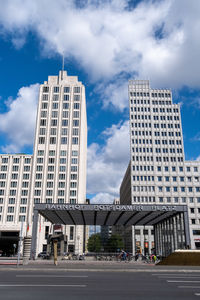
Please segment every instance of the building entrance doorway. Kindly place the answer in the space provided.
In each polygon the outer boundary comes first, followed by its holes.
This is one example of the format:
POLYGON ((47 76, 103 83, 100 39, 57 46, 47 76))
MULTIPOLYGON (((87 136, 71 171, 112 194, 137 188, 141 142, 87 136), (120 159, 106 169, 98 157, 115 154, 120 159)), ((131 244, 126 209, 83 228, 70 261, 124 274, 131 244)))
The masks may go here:
POLYGON ((3 256, 8 257, 17 255, 18 247, 19 235, 19 231, 1 231, 0 234, 0 255, 3 256))

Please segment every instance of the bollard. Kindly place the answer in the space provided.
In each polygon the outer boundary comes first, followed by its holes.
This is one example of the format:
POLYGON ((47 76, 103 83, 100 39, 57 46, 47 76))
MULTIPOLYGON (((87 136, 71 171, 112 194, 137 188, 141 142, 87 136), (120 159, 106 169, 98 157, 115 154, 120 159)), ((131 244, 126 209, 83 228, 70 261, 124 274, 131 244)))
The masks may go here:
POLYGON ((54 265, 56 265, 56 267, 58 263, 57 256, 57 240, 55 240, 53 241, 54 253, 54 265))

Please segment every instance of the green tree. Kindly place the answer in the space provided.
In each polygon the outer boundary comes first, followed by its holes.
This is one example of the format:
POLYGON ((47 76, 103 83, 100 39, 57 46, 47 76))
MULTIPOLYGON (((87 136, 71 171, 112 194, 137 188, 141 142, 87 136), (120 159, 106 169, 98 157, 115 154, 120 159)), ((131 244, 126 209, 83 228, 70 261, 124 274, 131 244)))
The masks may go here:
POLYGON ((123 240, 121 236, 117 234, 113 234, 109 239, 106 246, 106 251, 111 252, 117 252, 118 249, 122 249, 124 248, 124 244, 123 240))
POLYGON ((88 251, 91 252, 100 252, 102 247, 101 237, 99 233, 95 234, 94 234, 89 237, 88 242, 88 251))

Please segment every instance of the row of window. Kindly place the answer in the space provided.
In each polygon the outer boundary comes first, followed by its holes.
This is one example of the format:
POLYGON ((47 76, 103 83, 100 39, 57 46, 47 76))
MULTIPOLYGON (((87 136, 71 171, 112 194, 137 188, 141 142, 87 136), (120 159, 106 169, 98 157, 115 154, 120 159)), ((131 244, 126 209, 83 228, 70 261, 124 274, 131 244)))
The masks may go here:
MULTIPOLYGON (((176 192, 186 192, 187 189, 189 193, 194 191, 198 193, 200 192, 200 187, 188 187, 182 186, 179 188, 176 186, 170 187, 172 186, 158 186, 157 188, 158 192, 176 192)), ((138 185, 140 186, 133 186, 133 191, 136 192, 155 192, 155 186, 144 186, 138 185)))
MULTIPOLYGON (((60 156, 67 156, 67 151, 65 150, 61 150, 60 152, 60 156)), ((50 150, 49 152, 49 156, 54 156, 56 155, 56 151, 54 150, 50 150)), ((38 150, 38 156, 44 156, 44 150, 38 150)), ((72 152, 72 156, 78 156, 78 151, 74 150, 72 152)))
MULTIPOLYGON (((53 192, 55 191, 51 190, 48 190, 47 188, 46 192, 46 196, 53 196, 53 192)), ((34 194, 36 196, 41 196, 41 193, 42 191, 38 189, 35 189, 34 194)), ((65 194, 65 190, 58 190, 58 196, 64 196, 65 194)), ((70 196, 76 196, 77 192, 76 190, 70 190, 70 196)))
MULTIPOLYGON (((18 173, 14 173, 11 175, 11 179, 17 179, 19 174, 18 173)), ((6 175, 8 174, 4 173, 0 173, 0 179, 6 179, 7 176, 6 175)), ((30 175, 31 174, 24 173, 23 175, 23 179, 29 179, 30 175)))
MULTIPOLYGON (((164 129, 166 128, 170 129, 175 128, 175 129, 179 128, 180 130, 180 124, 174 124, 170 123, 170 124, 163 123, 159 124, 161 123, 156 123, 154 124, 153 125, 154 125, 153 128, 160 128, 164 129)), ((132 123, 132 127, 139 128, 152 128, 152 125, 153 124, 145 122, 139 123, 139 122, 137 123, 132 123)), ((131 133, 134 134, 134 132, 131 133)), ((147 117, 146 115, 145 117, 147 117)))
MULTIPOLYGON (((159 144, 165 145, 169 144, 170 145, 181 145, 182 143, 183 142, 179 139, 180 140, 174 140, 174 139, 172 140, 168 139, 170 140, 158 139, 160 140, 156 140, 154 141, 157 146, 157 144, 161 145, 159 144)), ((151 144, 153 143, 152 139, 132 139, 132 144, 151 144)))
MULTIPOLYGON (((2 157, 1 160, 2 164, 4 164, 8 163, 9 159, 10 158, 4 157, 2 157)), ((19 164, 20 162, 20 158, 13 158, 12 162, 14 163, 12 164, 19 164)), ((24 164, 30 164, 31 162, 31 158, 25 158, 24 160, 24 164)))
MULTIPOLYGON (((55 162, 55 158, 53 157, 49 157, 48 162, 50 164, 54 164, 55 162)), ((76 158, 72 157, 71 160, 71 164, 77 164, 78 162, 78 158, 76 158)), ((61 158, 60 159, 60 164, 66 164, 67 160, 67 159, 63 157, 61 158)), ((42 164, 44 162, 43 157, 39 157, 38 159, 37 157, 37 163, 42 164)))
MULTIPOLYGON (((14 213, 15 209, 15 207, 13 206, 8 206, 7 211, 9 213, 14 213)), ((22 206, 20 207, 20 211, 18 212, 22 213, 26 213, 26 207, 22 206)), ((2 212, 2 206, 0 206, 0 212, 2 212)))
MULTIPOLYGON (((17 194, 17 190, 10 189, 9 194, 11 196, 16 196, 17 194)), ((22 190, 21 193, 22 196, 27 196, 28 195, 28 191, 30 190, 22 190)), ((4 189, 0 189, 0 195, 3 196, 5 195, 5 190, 4 189)))
MULTIPOLYGON (((155 148, 155 152, 158 153, 182 153, 182 148, 161 148, 163 149, 159 148, 155 148)), ((137 148, 132 147, 132 152, 141 153, 153 153, 153 148, 151 148, 145 147, 141 148, 135 147, 137 148)))
MULTIPOLYGON (((1 171, 7 171, 8 170, 8 166, 6 165, 2 165, 1 167, 1 171)), ((14 165, 12 168, 12 171, 16 171, 15 172, 19 171, 19 166, 14 165)), ((23 170, 26 172, 31 170, 31 167, 29 166, 24 166, 23 170)))
MULTIPOLYGON (((7 222, 13 222, 14 220, 14 216, 12 215, 7 215, 7 222)), ((25 222, 26 218, 26 216, 24 215, 20 215, 19 218, 19 222, 25 222)), ((1 214, 0 217, 0 222, 2 218, 1 219, 1 214)))
MULTIPOLYGON (((47 110, 48 108, 48 102, 43 102, 41 106, 41 109, 47 110)), ((74 102, 73 107, 75 110, 79 110, 80 108, 80 103, 76 102, 74 102)), ((65 95, 63 99, 65 101, 69 100, 68 99, 67 95, 65 95)), ((57 96, 57 98, 59 97, 56 95, 53 96, 57 96)), ((48 96, 47 99, 45 100, 48 100, 48 96)), ((58 99, 54 99, 57 100, 58 100, 58 99)), ((54 108, 54 105, 53 106, 54 108)))
MULTIPOLYGON (((20 204, 25 204, 23 205, 27 204, 27 198, 21 198, 20 200, 20 204)), ((14 198, 9 198, 9 202, 7 203, 11 204, 15 204, 16 199, 14 198)), ((3 204, 4 200, 3 202, 4 198, 0 198, 0 204, 3 204)))
MULTIPOLYGON (((153 178, 152 179, 152 181, 157 180, 159 182, 163 181, 168 182, 172 181, 173 182, 184 182, 185 180, 185 178, 181 176, 182 177, 174 176, 169 177, 171 176, 133 176, 133 181, 150 181, 151 179, 149 178, 153 178)), ((187 177, 188 181, 191 182, 192 180, 192 178, 191 177, 187 177)), ((196 178, 196 182, 199 182, 199 177, 194 177, 196 178)), ((190 190, 191 192, 191 189, 190 190)))
MULTIPOLYGON (((183 162, 183 157, 169 157, 171 158, 167 157, 160 157, 162 156, 158 157, 156 155, 155 160, 156 158, 156 162, 183 162)), ((132 161, 137 162, 135 163, 139 162, 143 162, 141 161, 148 162, 152 162, 154 161, 153 156, 132 156, 132 161)))
MULTIPOLYGON (((186 167, 184 170, 182 166, 179 166, 179 168, 175 167, 177 166, 173 166, 170 168, 172 172, 176 172, 178 169, 181 173, 182 172, 185 170, 187 172, 191 172, 193 170, 194 172, 198 172, 198 167, 186 167)), ((163 169, 161 166, 157 166, 157 171, 160 171, 158 172, 162 171, 162 169, 166 172, 170 171, 169 170, 169 167, 168 166, 164 166, 163 169)), ((191 177, 187 177, 188 180, 191 181, 191 177)), ((196 176, 195 179, 196 181, 196 176)))
MULTIPOLYGON (((46 183, 47 188, 53 188, 54 184, 54 182, 52 181, 47 181, 47 185, 46 183)), ((40 181, 36 181, 35 183, 35 187, 38 188, 42 187, 42 182, 40 181)), ((58 188, 65 188, 65 182, 59 182, 58 184, 58 188)), ((71 188, 76 188, 77 186, 77 182, 71 182, 70 185, 71 188)))
MULTIPOLYGON (((17 181, 11 181, 10 186, 11 187, 17 187, 17 181)), ((22 187, 28 188, 29 184, 29 182, 22 182, 22 187)), ((0 187, 5 187, 6 185, 6 181, 0 181, 0 187)))
MULTIPOLYGON (((60 144, 65 144, 69 143, 66 141, 68 141, 67 137, 61 137, 60 140, 60 144)), ((72 144, 73 144, 76 145, 74 144, 78 145, 79 141, 78 137, 72 137, 72 144)), ((57 142, 56 137, 50 137, 49 142, 51 144, 56 144, 57 142)), ((45 144, 45 137, 39 137, 38 142, 40 144, 45 144)))
MULTIPOLYGON (((154 134, 154 136, 161 136, 180 137, 181 135, 181 133, 179 132, 172 132, 174 131, 170 132, 172 131, 167 132, 161 131, 163 132, 155 131, 154 134)), ((139 131, 135 130, 137 131, 132 131, 132 135, 141 136, 149 135, 152 136, 152 132, 150 131, 139 131)), ((134 123, 132 123, 132 127, 134 127, 134 123)))
MULTIPOLYGON (((53 92, 55 93, 59 93, 60 89, 60 87, 58 86, 54 86, 53 88, 53 92)), ((64 87, 63 88, 63 92, 66 93, 70 93, 70 87, 68 86, 64 87)), ((74 93, 80 93, 81 89, 80 87, 74 87, 73 90, 74 93)), ((49 91, 49 86, 43 86, 43 93, 48 93, 49 91)), ((72 87, 71 88, 72 90, 72 87)))
MULTIPOLYGON (((53 127, 58 126, 58 120, 56 119, 51 119, 51 124, 49 124, 53 127)), ((62 119, 62 121, 61 125, 65 127, 68 126, 69 122, 68 119, 62 119)), ((40 122, 40 126, 44 126, 43 127, 47 126, 47 120, 45 119, 41 119, 40 122)), ((75 119, 74 118, 72 125, 72 126, 77 127, 79 126, 79 120, 75 119)))
POLYGON ((151 92, 153 93, 145 92, 130 92, 130 96, 139 97, 149 97, 151 95, 153 97, 158 97, 160 98, 167 97, 167 98, 172 96, 171 95, 170 93, 157 93, 151 92))
MULTIPOLYGON (((159 113, 157 112, 164 113, 179 113, 179 109, 177 108, 172 108, 174 109, 170 108, 159 108, 161 109, 153 107, 153 113, 159 113)), ((131 113, 132 112, 134 111, 135 112, 149 112, 150 114, 151 110, 150 107, 142 107, 144 106, 138 107, 139 106, 135 107, 136 106, 130 108, 131 113)))
MULTIPOLYGON (((47 180, 51 180, 54 179, 54 173, 48 173, 47 176, 47 180)), ((66 178, 65 174, 61 173, 59 175, 59 180, 65 180, 66 178)), ((42 175, 44 174, 41 173, 36 173, 36 180, 41 179, 42 179, 42 175)), ((77 180, 77 174, 71 174, 70 178, 72 179, 70 180, 77 180)))
MULTIPOLYGON (((59 99, 59 95, 58 94, 54 94, 52 99, 53 101, 53 109, 55 104, 59 99)), ((49 99, 49 95, 47 94, 43 94, 42 97, 42 101, 48 101, 49 99)), ((80 95, 78 94, 74 94, 73 99, 75 101, 80 101, 80 95)), ((70 97, 69 99, 69 95, 64 95, 63 97, 63 101, 69 101, 70 97)))
MULTIPOLYGON (((193 197, 185 198, 187 197, 172 197, 174 198, 168 197, 158 197, 157 199, 159 203, 165 203, 163 202, 172 203, 180 203, 178 202, 186 203, 188 201, 189 203, 193 203, 195 202, 195 198, 193 197)), ((133 199, 134 202, 140 202, 138 203, 145 202, 156 202, 156 197, 146 196, 134 196, 133 199)), ((196 199, 197 203, 200 203, 200 197, 197 197, 196 199)))
MULTIPOLYGON (((138 100, 140 99, 135 100, 137 99, 133 100, 131 98, 131 104, 146 105, 146 104, 150 105, 150 100, 144 100, 146 99, 138 100)), ((166 100, 168 101, 154 101, 153 99, 152 104, 155 105, 170 105, 171 107, 172 103, 173 102, 166 100)))
MULTIPOLYGON (((72 131, 72 135, 78 136, 79 134, 79 128, 73 128, 72 131)), ((58 128, 51 128, 50 133, 50 135, 57 135, 58 130, 56 129, 58 128)), ((46 135, 46 128, 42 128, 44 127, 40 128, 39 133, 39 135, 46 135)), ((68 128, 62 128, 61 131, 61 135, 68 135, 68 128)))
MULTIPOLYGON (((69 111, 65 110, 63 111, 62 112, 62 117, 65 118, 69 118, 69 111)), ((43 118, 47 118, 48 114, 47 116, 47 112, 46 110, 42 110, 40 115, 42 119, 43 118)), ((54 118, 58 118, 58 111, 54 111, 54 109, 51 114, 51 117, 54 118)), ((77 110, 73 112, 73 117, 75 118, 79 118, 79 111, 77 110)))
MULTIPOLYGON (((159 121, 157 120, 166 121, 177 121, 181 120, 179 118, 179 116, 159 116, 155 115, 157 116, 153 116, 153 120, 156 121, 156 120, 159 121)), ((151 120, 151 116, 149 115, 131 114, 131 119, 134 120, 132 119, 137 120, 141 120, 142 118, 142 120, 146 119, 147 121, 147 119, 151 120)))

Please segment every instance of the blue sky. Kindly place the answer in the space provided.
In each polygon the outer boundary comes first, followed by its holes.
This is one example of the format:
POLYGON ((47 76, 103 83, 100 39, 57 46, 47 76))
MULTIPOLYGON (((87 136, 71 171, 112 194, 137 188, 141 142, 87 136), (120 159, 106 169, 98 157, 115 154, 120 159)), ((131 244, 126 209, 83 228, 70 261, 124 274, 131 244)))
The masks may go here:
POLYGON ((184 137, 185 156, 187 160, 200 160, 200 63, 199 59, 200 47, 200 41, 199 37, 200 27, 199 17, 200 13, 200 2, 193 0, 134 1, 118 0, 103 1, 43 0, 28 1, 18 0, 0 0, 1 9, 0 15, 0 153, 32 153, 37 102, 38 85, 47 79, 47 75, 57 75, 62 64, 61 53, 65 55, 65 68, 69 75, 77 75, 86 87, 88 126, 88 179, 87 190, 90 197, 94 196, 96 200, 110 201, 119 193, 119 187, 129 160, 128 107, 127 82, 132 78, 149 79, 152 88, 171 88, 173 92, 173 102, 181 104, 182 122, 184 137))

